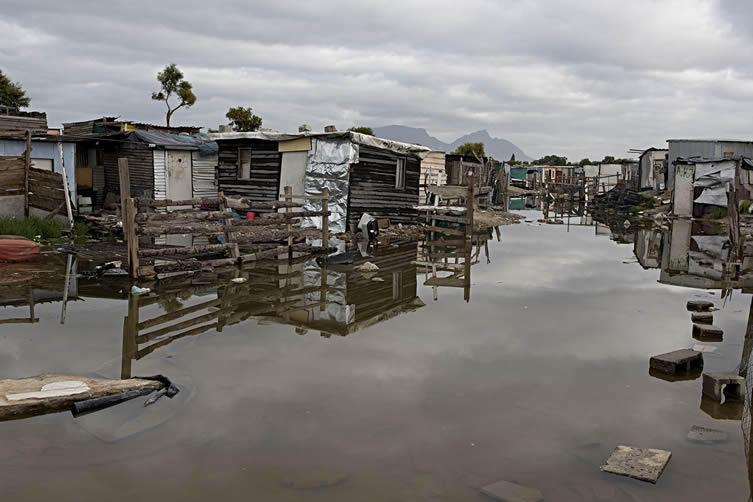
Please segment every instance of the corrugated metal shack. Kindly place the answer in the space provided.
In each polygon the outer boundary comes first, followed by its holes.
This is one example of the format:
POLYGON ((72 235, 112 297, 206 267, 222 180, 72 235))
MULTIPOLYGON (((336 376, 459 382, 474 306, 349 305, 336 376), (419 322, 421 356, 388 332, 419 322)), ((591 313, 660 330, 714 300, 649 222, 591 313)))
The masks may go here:
POLYGON ((421 162, 420 184, 420 204, 426 202, 427 187, 434 185, 438 186, 445 185, 447 181, 445 153, 433 151, 428 154, 421 162))
MULTIPOLYGON (((330 229, 334 232, 345 232, 350 224, 357 224, 363 213, 388 218, 394 223, 414 224, 417 219, 416 207, 419 201, 420 163, 430 150, 425 147, 392 141, 352 132, 303 132, 295 134, 262 131, 222 133, 209 135, 219 146, 219 163, 218 170, 219 190, 228 195, 240 195, 253 200, 277 200, 284 186, 291 186, 295 195, 317 195, 326 187, 329 191, 330 229)), ((320 228, 321 217, 303 218, 303 226, 320 228)), ((320 200, 308 200, 303 210, 319 211, 320 200)))
POLYGON ((666 168, 668 149, 649 148, 642 153, 639 159, 639 167, 640 189, 658 189, 666 184, 666 168))
POLYGON ((120 183, 118 165, 118 158, 127 158, 132 197, 152 198, 158 200, 169 199, 185 199, 203 196, 212 196, 217 194, 215 175, 217 163, 217 145, 205 134, 189 136, 142 131, 99 135, 80 143, 77 159, 77 173, 90 172, 89 177, 79 176, 91 180, 87 187, 80 184, 80 192, 92 195, 96 205, 102 205, 107 193, 120 194, 120 183))
POLYGON ((667 190, 674 190, 675 182, 675 164, 678 158, 689 159, 716 159, 728 157, 741 156, 749 158, 753 158, 753 142, 741 140, 713 139, 668 139, 667 190))

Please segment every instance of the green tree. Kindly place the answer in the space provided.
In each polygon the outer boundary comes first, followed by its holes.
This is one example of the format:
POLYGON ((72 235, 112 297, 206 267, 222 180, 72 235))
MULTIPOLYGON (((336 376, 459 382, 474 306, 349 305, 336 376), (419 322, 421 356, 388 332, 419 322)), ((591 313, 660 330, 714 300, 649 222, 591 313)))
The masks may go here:
POLYGON ((547 155, 533 162, 534 165, 563 166, 568 165, 567 157, 554 155, 547 155))
POLYGON ((592 163, 589 158, 584 158, 577 164, 582 167, 588 165, 592 165, 592 163))
POLYGON ((10 79, 3 74, 2 70, 0 70, 0 105, 19 108, 28 107, 30 103, 30 98, 27 97, 25 92, 22 88, 20 83, 11 81, 10 79))
POLYGON ((468 142, 470 143, 465 143, 459 146, 458 147, 453 154, 474 157, 482 161, 485 156, 484 147, 484 143, 480 142, 476 143, 468 142))
POLYGON ((252 107, 245 108, 241 106, 230 108, 226 114, 226 117, 231 123, 235 132, 245 132, 256 131, 260 129, 262 125, 262 118, 252 113, 252 107))
POLYGON ((514 153, 511 155, 510 162, 511 163, 516 162, 516 157, 514 153))
POLYGON ((355 126, 350 128, 349 127, 348 131, 354 132, 366 135, 374 136, 374 133, 372 128, 367 126, 355 126))
POLYGON ((173 114, 182 107, 190 108, 195 103, 197 99, 192 89, 192 84, 185 80, 183 74, 178 68, 176 64, 170 64, 157 74, 157 79, 161 85, 160 91, 152 93, 152 100, 165 101, 167 108, 166 119, 166 123, 169 128, 170 121, 173 114), (174 96, 178 97, 178 104, 174 105, 170 103, 170 98, 174 96))
POLYGON ((612 164, 616 163, 616 161, 615 157, 611 156, 605 156, 603 160, 600 162, 603 164, 612 164))

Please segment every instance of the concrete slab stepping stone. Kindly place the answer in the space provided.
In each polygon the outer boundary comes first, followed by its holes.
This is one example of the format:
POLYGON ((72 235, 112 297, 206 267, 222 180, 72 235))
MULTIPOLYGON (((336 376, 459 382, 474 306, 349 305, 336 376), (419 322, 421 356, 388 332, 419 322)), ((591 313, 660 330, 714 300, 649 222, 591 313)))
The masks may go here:
POLYGON ((697 344, 692 347, 692 350, 704 353, 712 353, 717 351, 717 347, 709 345, 708 345, 697 344))
POLYGON ((690 441, 705 443, 718 443, 727 441, 728 437, 728 434, 722 431, 694 425, 691 428, 687 436, 690 441))
POLYGON ((713 313, 709 312, 692 312, 691 317, 692 323, 697 324, 705 324, 709 325, 713 324, 714 317, 713 313))
POLYGON ((702 340, 715 341, 723 341, 723 330, 719 328, 712 325, 704 324, 693 324, 692 335, 694 339, 702 340))
POLYGON ((724 396, 726 396, 731 399, 740 400, 744 400, 745 390, 745 382, 744 378, 734 373, 714 372, 703 373, 703 394, 717 402, 721 402, 724 396))
POLYGON ((537 489, 527 487, 506 481, 502 480, 486 486, 481 489, 483 493, 497 500, 507 502, 539 502, 544 500, 543 494, 537 489))
POLYGON ((699 370, 703 368, 703 353, 690 349, 682 349, 676 351, 651 357, 650 360, 650 369, 667 374, 675 374, 679 372, 688 372, 695 368, 699 370))
POLYGON ((687 303, 687 310, 693 312, 710 312, 713 307, 714 307, 714 303, 710 301, 702 300, 689 300, 687 303))
POLYGON ((602 471, 635 479, 652 483, 656 483, 666 467, 671 457, 671 452, 657 449, 649 449, 637 448, 626 446, 617 446, 607 461, 605 465, 601 466, 602 471))

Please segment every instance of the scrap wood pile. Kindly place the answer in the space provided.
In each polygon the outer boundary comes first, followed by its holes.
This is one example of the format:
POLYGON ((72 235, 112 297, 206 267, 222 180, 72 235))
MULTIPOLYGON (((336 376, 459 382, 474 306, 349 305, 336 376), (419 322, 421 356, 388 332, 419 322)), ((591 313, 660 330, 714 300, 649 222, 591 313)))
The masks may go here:
POLYGON ((610 209, 617 211, 629 211, 631 207, 636 206, 641 204, 642 200, 641 194, 632 190, 625 188, 616 187, 606 193, 595 195, 588 209, 593 213, 595 212, 606 211, 610 209))

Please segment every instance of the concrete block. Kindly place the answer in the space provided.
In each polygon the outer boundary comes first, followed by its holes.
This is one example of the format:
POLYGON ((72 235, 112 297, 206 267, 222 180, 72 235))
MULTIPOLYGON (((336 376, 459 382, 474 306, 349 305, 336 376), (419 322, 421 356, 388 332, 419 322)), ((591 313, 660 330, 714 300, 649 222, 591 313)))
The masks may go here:
POLYGON ((700 344, 695 344, 697 345, 693 345, 692 350, 693 350, 704 353, 712 353, 717 351, 717 347, 713 346, 700 344))
POLYGON ((692 323, 697 324, 713 325, 713 312, 693 312, 691 316, 692 323))
POLYGON ((713 307, 714 307, 714 303, 709 301, 703 300, 689 300, 687 303, 687 310, 693 312, 710 312, 713 307))
POLYGON ((657 449, 649 449, 635 448, 627 446, 617 446, 607 461, 605 465, 601 466, 602 471, 648 482, 656 483, 666 467, 671 457, 671 452, 657 449))
POLYGON ((703 354, 694 350, 688 349, 682 349, 676 351, 651 357, 650 360, 650 369, 667 374, 675 374, 681 372, 690 372, 694 369, 703 369, 703 354))
POLYGON ((723 341, 723 330, 719 328, 712 325, 702 324, 693 324, 692 334, 693 338, 698 340, 713 341, 723 341))
POLYGON ((745 393, 745 382, 744 378, 734 373, 713 372, 703 373, 703 395, 708 397, 717 402, 721 402, 725 396, 730 399, 743 401, 745 393))
POLYGON ((538 490, 502 480, 482 488, 481 491, 485 494, 497 500, 507 502, 539 502, 544 500, 542 493, 538 490))

